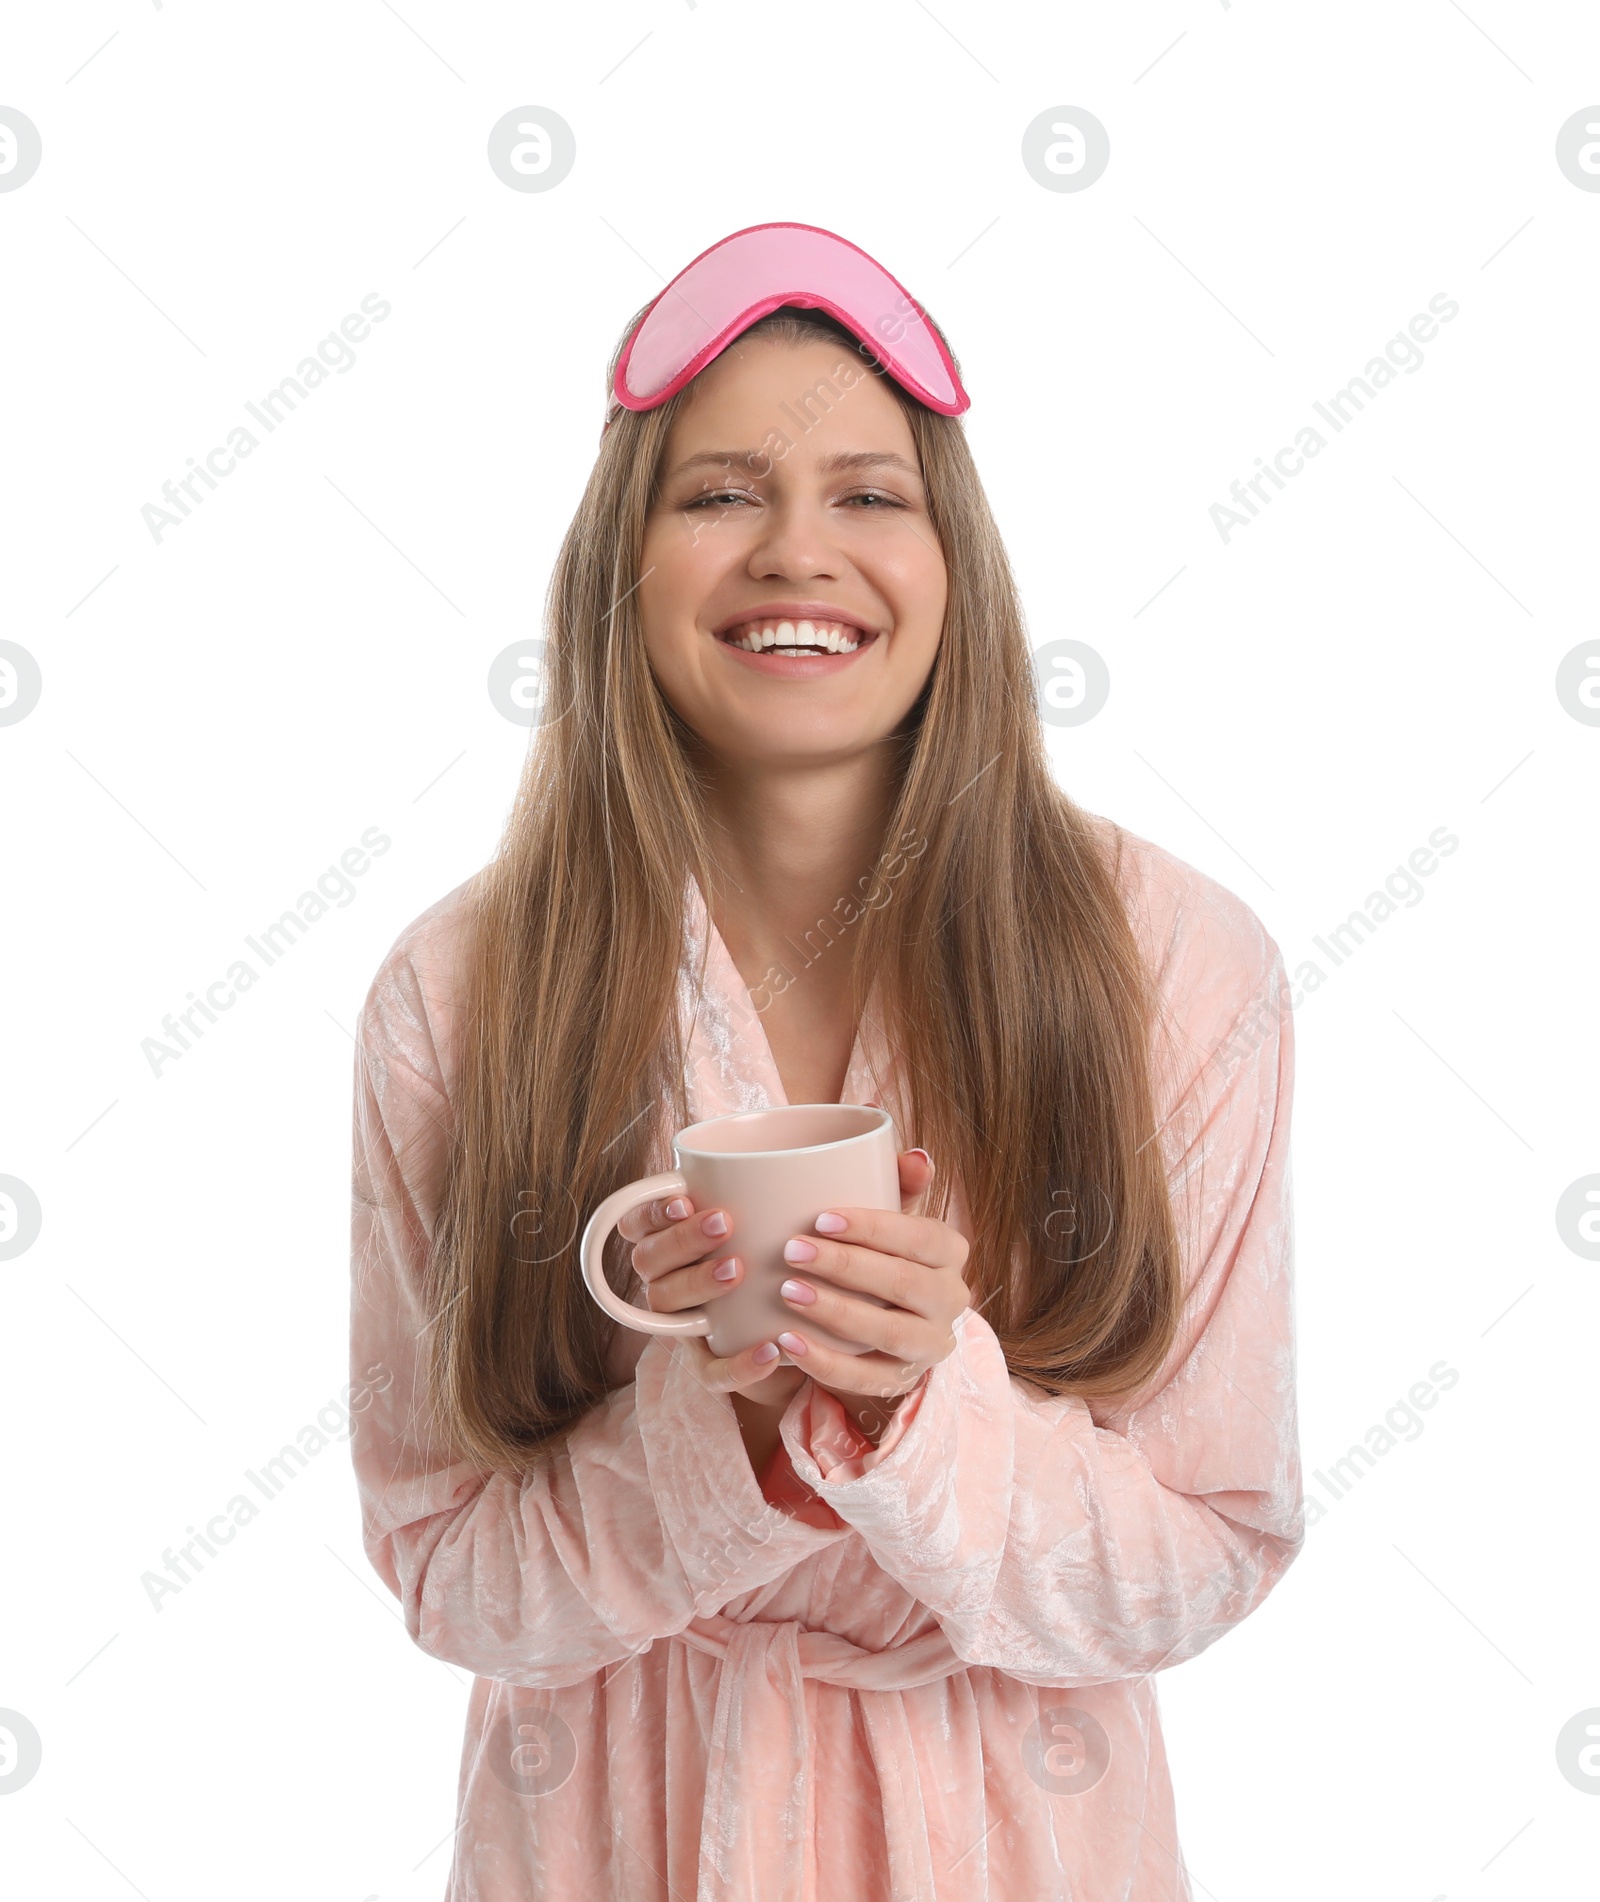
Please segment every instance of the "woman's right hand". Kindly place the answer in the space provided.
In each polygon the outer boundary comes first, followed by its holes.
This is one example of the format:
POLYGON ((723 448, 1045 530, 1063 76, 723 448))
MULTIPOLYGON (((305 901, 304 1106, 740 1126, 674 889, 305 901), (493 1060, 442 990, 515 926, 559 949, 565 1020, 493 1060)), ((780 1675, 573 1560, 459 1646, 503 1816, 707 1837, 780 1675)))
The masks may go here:
MULTIPOLYGON (((731 1212, 721 1207, 698 1212, 687 1194, 647 1202, 626 1213, 618 1223, 618 1233, 632 1245, 632 1266, 646 1286, 647 1305, 653 1312, 676 1312, 708 1302, 741 1286, 747 1266, 733 1250, 731 1212)), ((710 1391, 741 1395, 762 1408, 780 1411, 807 1377, 802 1367, 782 1363, 777 1342, 758 1343, 732 1357, 715 1357, 703 1336, 683 1336, 695 1374, 710 1391), (771 1357, 757 1361, 758 1352, 771 1357)))

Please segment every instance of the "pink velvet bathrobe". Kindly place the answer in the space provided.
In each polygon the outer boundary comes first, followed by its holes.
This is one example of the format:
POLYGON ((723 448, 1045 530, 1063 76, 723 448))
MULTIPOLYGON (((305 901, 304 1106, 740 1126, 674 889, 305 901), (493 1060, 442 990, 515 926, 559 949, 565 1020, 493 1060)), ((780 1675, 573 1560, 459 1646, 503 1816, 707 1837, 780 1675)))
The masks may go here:
MULTIPOLYGON (((874 1449, 808 1380, 782 1416, 782 1445, 759 1479, 728 1400, 699 1386, 679 1345, 619 1329, 613 1391, 578 1423, 548 1473, 488 1475, 438 1449, 422 1411, 420 1275, 437 1211, 457 1054, 461 887, 403 932, 374 981, 360 1023, 356 1081, 352 1371, 376 1390, 352 1440, 367 1551, 424 1651, 473 1672, 449 1902, 1164 1902, 1188 1897, 1153 1674, 1200 1653, 1251 1612, 1292 1562, 1304 1537, 1295 1401, 1288 1139, 1293 1046, 1278 948, 1243 901, 1159 847, 1122 831, 1124 900, 1160 991, 1171 1038, 1157 1114, 1192 1294, 1157 1391, 1138 1408, 1041 1395, 1011 1379, 991 1326, 969 1307, 950 1355, 923 1375, 874 1449)), ((752 999, 692 885, 686 906, 690 954, 710 938, 704 990, 681 978, 693 1118, 787 1101, 752 999)), ((892 1062, 867 1023, 841 1097, 897 1108, 892 1062)))

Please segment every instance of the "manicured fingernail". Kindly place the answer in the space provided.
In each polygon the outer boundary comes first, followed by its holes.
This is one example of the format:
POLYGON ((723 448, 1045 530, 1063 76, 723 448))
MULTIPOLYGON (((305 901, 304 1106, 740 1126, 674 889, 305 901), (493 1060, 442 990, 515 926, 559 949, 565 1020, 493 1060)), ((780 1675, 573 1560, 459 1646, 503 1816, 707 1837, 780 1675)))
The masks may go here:
POLYGON ((817 1258, 818 1251, 815 1245, 808 1240, 797 1237, 786 1242, 782 1255, 786 1261, 797 1264, 811 1261, 817 1258))
POLYGON ((847 1219, 832 1211, 825 1211, 816 1217, 814 1227, 820 1232, 827 1234, 835 1234, 843 1232, 848 1226, 847 1219))
POLYGON ((726 1282, 735 1279, 738 1273, 738 1263, 736 1258, 726 1258, 715 1266, 712 1272, 713 1278, 721 1282, 726 1282))
POLYGON ((764 1365, 769 1363, 777 1358, 780 1351, 777 1345, 770 1341, 763 1343, 754 1349, 751 1357, 754 1362, 764 1365))
POLYGON ((921 1155, 931 1168, 934 1167, 932 1158, 924 1148, 917 1147, 905 1153, 913 1155, 921 1155))
POLYGON ((794 1279, 785 1279, 781 1285, 781 1292, 784 1297, 801 1305, 812 1305, 817 1299, 815 1290, 805 1283, 794 1279))
POLYGON ((792 1332, 784 1331, 776 1338, 790 1354, 804 1355, 808 1350, 808 1344, 803 1338, 792 1332))
POLYGON ((711 1237, 719 1237, 725 1235, 730 1231, 727 1216, 717 1209, 704 1217, 700 1225, 704 1234, 711 1237))
POLYGON ((688 1216, 691 1211, 691 1203, 686 1199, 680 1197, 666 1203, 665 1212, 669 1219, 680 1220, 688 1216))

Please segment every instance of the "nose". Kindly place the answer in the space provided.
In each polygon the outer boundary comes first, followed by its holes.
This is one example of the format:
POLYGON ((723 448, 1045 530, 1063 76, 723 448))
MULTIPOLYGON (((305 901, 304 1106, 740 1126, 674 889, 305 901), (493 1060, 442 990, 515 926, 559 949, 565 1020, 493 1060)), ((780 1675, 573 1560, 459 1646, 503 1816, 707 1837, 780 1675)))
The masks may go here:
POLYGON ((764 532, 750 553, 748 571, 755 580, 776 579, 793 582, 811 579, 839 579, 848 565, 823 508, 793 498, 771 510, 764 523, 764 532))

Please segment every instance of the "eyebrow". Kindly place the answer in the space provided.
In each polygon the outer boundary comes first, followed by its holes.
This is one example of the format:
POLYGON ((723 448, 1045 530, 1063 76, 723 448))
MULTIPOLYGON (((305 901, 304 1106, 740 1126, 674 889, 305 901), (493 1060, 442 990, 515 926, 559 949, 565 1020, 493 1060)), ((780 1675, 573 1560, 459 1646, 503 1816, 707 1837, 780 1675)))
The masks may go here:
MULTIPOLYGON (((820 459, 816 466, 819 473, 826 475, 877 466, 895 469, 920 481, 921 473, 916 465, 895 452, 862 450, 851 452, 835 452, 820 459)), ((685 473, 703 466, 727 467, 740 464, 751 464, 764 457, 764 451, 749 449, 700 452, 687 458, 673 469, 666 479, 672 480, 685 473)))

